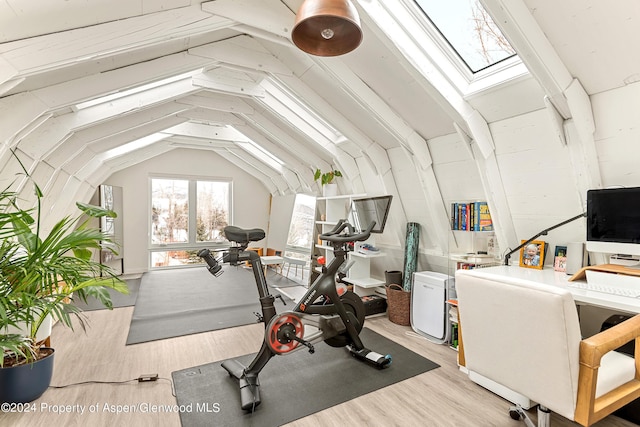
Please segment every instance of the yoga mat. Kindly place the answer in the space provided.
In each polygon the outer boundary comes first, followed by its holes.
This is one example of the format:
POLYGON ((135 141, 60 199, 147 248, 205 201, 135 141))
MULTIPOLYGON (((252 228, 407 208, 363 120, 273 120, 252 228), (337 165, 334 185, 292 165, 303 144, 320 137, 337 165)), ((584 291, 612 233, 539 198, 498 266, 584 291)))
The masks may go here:
POLYGON ((404 257, 403 288, 406 291, 411 291, 413 277, 413 273, 416 271, 418 258, 418 253, 420 230, 420 224, 415 222, 408 222, 406 228, 406 237, 404 257))
MULTIPOLYGON (((387 368, 380 370, 355 358, 344 348, 333 348, 322 342, 315 346, 316 351, 313 355, 303 349, 287 355, 273 357, 260 373, 261 403, 253 413, 243 411, 240 406, 240 392, 237 380, 229 375, 221 365, 221 361, 178 371, 172 373, 176 394, 177 404, 186 408, 180 414, 182 427, 226 426, 279 426, 425 372, 438 367, 435 363, 365 327, 360 334, 365 346, 379 353, 392 355, 392 364, 387 368)), ((246 365, 253 359, 254 354, 242 356, 238 359, 246 365)))
MULTIPOLYGON (((195 267, 165 270, 154 270, 143 275, 137 300, 131 322, 126 345, 251 324, 257 322, 256 312, 261 313, 261 307, 258 298, 258 293, 252 270, 241 267, 224 266, 222 275, 215 277, 204 267, 195 267)), ((282 300, 276 298, 275 305, 278 312, 293 308, 294 304, 289 298, 283 297, 287 304, 283 305, 282 300)), ((270 293, 275 296, 280 295, 276 289, 270 289, 270 293)))

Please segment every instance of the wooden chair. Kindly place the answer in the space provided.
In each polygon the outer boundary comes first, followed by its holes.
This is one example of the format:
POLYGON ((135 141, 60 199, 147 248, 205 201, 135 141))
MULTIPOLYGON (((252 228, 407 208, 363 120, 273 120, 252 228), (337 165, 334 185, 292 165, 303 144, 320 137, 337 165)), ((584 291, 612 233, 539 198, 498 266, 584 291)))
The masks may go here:
MULTIPOLYGON (((590 426, 625 405, 640 397, 640 314, 584 340, 581 336, 577 309, 571 293, 566 288, 503 276, 476 275, 475 270, 460 270, 455 273, 462 339, 464 344, 466 368, 538 403, 538 426, 549 425, 549 410, 585 426, 590 426), (613 350, 635 339, 635 359, 613 350)), ((514 419, 523 418, 529 427, 534 425, 520 407, 512 407, 509 412, 514 419)))

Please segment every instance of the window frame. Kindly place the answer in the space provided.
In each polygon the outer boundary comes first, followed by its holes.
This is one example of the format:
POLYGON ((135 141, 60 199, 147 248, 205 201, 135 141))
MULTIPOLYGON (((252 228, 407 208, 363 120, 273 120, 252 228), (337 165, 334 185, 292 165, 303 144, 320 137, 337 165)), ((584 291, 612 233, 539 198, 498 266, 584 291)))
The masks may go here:
POLYGON ((229 241, 219 242, 209 241, 197 242, 197 185, 198 181, 220 182, 228 183, 229 187, 228 196, 228 223, 233 225, 233 179, 229 177, 221 177, 190 175, 158 174, 151 174, 148 178, 148 200, 147 221, 148 243, 148 263, 150 269, 154 269, 173 268, 170 266, 154 266, 152 260, 154 252, 181 251, 196 250, 204 248, 224 249, 230 247, 229 241), (188 237, 187 242, 171 243, 153 243, 152 225, 153 195, 153 179, 178 180, 184 180, 188 181, 188 237))

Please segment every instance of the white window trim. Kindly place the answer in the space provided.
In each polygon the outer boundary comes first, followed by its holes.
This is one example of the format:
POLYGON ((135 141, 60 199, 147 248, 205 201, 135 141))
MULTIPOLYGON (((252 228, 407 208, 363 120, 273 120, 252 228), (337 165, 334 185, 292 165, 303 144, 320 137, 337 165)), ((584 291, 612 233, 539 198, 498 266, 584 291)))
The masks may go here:
POLYGON ((171 267, 154 267, 151 262, 153 252, 160 252, 170 251, 193 250, 207 248, 225 249, 231 245, 227 242, 196 242, 196 227, 189 227, 188 236, 189 234, 188 242, 183 243, 161 244, 156 244, 152 243, 151 223, 153 202, 151 197, 152 191, 152 183, 153 179, 166 179, 187 180, 189 183, 189 225, 195 224, 197 212, 191 207, 196 205, 197 196, 196 191, 196 185, 197 181, 207 181, 228 182, 230 186, 229 197, 229 224, 233 224, 233 178, 225 177, 199 176, 191 175, 161 174, 150 174, 148 178, 148 198, 147 221, 148 245, 148 263, 150 269, 167 268, 171 267))

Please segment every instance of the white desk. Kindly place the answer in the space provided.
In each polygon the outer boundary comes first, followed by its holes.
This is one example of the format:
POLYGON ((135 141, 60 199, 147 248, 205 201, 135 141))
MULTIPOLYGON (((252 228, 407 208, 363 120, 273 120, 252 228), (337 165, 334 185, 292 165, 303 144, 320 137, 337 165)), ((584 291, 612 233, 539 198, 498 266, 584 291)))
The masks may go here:
MULTIPOLYGON (((586 304, 621 311, 632 313, 640 313, 640 298, 627 297, 598 292, 574 288, 568 286, 570 276, 563 272, 557 272, 550 268, 545 268, 540 270, 515 266, 497 266, 484 268, 474 270, 474 273, 493 278, 508 277, 555 285, 569 290, 577 304, 586 304)), ((637 281, 640 287, 640 276, 637 281)))
MULTIPOLYGON (((474 276, 500 281, 507 277, 558 286, 570 291, 577 305, 588 305, 597 306, 618 311, 633 313, 640 313, 640 298, 627 297, 569 287, 568 280, 571 276, 563 272, 555 272, 552 267, 540 270, 515 266, 496 266, 492 267, 472 269, 474 276)), ((466 369, 462 339, 460 339, 460 349, 459 357, 460 369, 468 373, 470 379, 491 391, 514 403, 520 404, 525 409, 532 407, 534 403, 527 397, 513 391, 497 383, 491 379, 466 369)))
POLYGON ((280 256, 261 256, 260 258, 263 266, 265 275, 266 275, 266 270, 269 265, 276 265, 276 272, 277 270, 277 266, 280 266, 280 272, 282 269, 282 265, 284 262, 284 258, 280 256))

